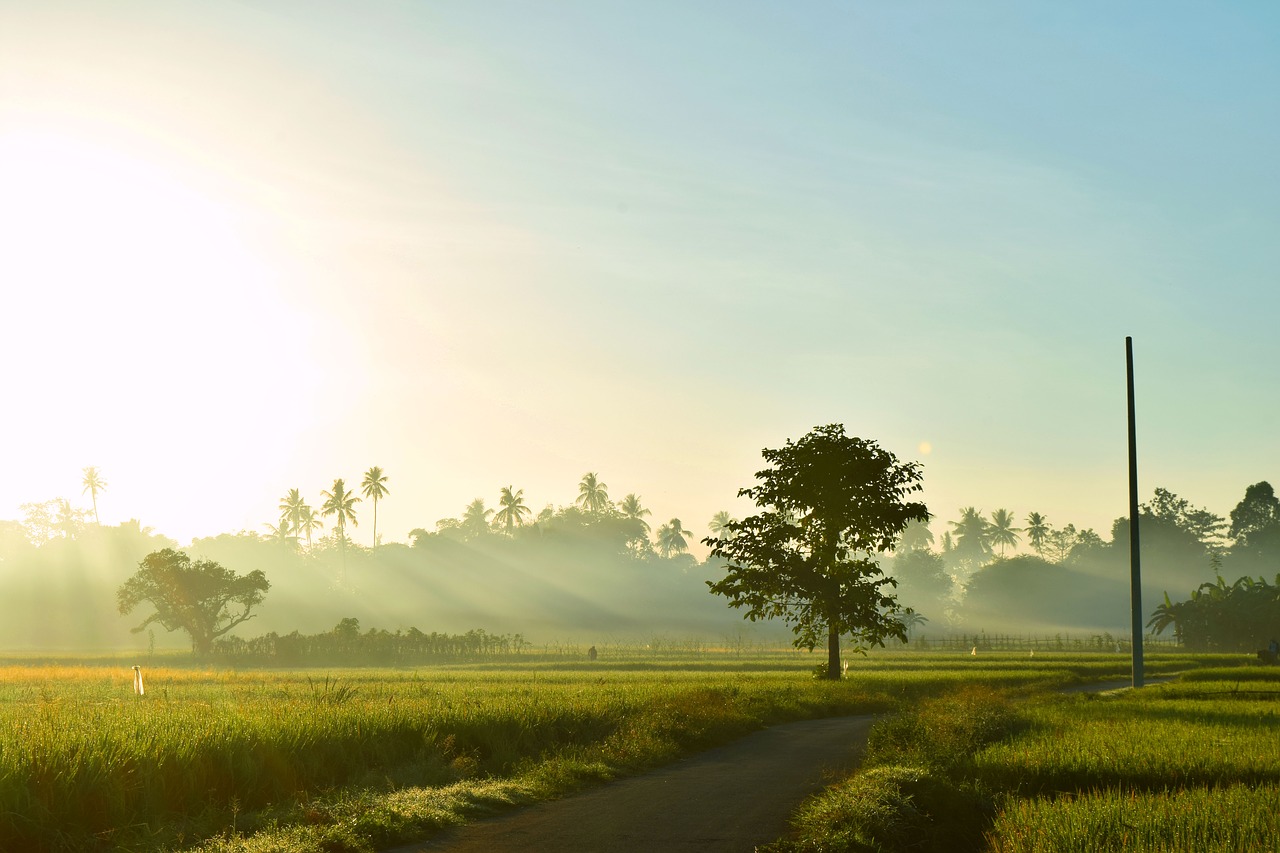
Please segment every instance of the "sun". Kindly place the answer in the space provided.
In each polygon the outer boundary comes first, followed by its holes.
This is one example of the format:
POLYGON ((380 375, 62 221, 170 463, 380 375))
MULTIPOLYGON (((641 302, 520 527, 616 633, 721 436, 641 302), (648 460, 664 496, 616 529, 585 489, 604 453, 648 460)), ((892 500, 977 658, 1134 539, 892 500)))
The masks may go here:
POLYGON ((246 211, 237 207, 232 194, 217 192, 217 175, 146 142, 79 135, 49 128, 0 126, 0 279, 8 321, 0 343, 0 359, 13 369, 4 395, 10 410, 25 413, 7 428, 10 449, 22 446, 18 490, 2 502, 35 500, 54 486, 36 480, 54 470, 78 471, 85 465, 108 466, 107 458, 160 459, 189 457, 192 444, 253 455, 270 451, 253 447, 239 424, 249 411, 257 418, 289 421, 287 405, 297 409, 297 390, 307 383, 295 370, 280 384, 271 379, 279 364, 306 363, 308 343, 297 313, 279 296, 276 267, 246 234, 246 211))

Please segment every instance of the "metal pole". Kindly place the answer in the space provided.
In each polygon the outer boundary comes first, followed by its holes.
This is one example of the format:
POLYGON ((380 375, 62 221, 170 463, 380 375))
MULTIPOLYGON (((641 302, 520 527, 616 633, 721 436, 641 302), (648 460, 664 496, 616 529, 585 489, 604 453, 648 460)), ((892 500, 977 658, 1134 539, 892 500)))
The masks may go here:
POLYGON ((1137 467, 1134 382, 1132 337, 1125 338, 1126 350, 1128 414, 1128 436, 1131 586, 1132 630, 1132 684, 1134 688, 1143 688, 1143 615, 1141 597, 1138 488, 1137 467))

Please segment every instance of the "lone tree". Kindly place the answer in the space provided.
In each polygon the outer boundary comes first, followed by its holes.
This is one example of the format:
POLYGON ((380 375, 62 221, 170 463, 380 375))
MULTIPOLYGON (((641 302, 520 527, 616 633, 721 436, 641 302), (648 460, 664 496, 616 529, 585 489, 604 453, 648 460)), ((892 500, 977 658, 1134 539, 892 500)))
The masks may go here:
POLYGON ((242 576, 210 560, 193 561, 184 553, 169 548, 150 553, 140 562, 138 571, 117 590, 118 611, 125 616, 143 601, 149 602, 157 611, 131 631, 138 634, 153 622, 159 622, 167 631, 184 630, 190 635, 194 652, 199 656, 208 655, 215 639, 252 617, 251 609, 261 603, 270 585, 262 571, 256 570, 242 576))
POLYGON ((896 598, 881 588, 896 582, 882 575, 876 554, 893 550, 909 521, 926 522, 930 517, 925 504, 906 499, 922 489, 919 464, 902 462, 872 441, 846 436, 842 424, 817 427, 798 441, 761 452, 771 467, 755 474, 759 484, 738 492, 764 510, 740 521, 730 521, 718 537, 704 539, 713 556, 725 559, 726 577, 708 584, 713 593, 728 597, 731 608, 745 608, 748 620, 782 617, 796 634, 795 645, 813 650, 825 631, 828 650, 827 678, 840 679, 840 635, 853 636, 857 652, 865 653, 865 643, 883 646, 886 636, 907 641, 896 598))

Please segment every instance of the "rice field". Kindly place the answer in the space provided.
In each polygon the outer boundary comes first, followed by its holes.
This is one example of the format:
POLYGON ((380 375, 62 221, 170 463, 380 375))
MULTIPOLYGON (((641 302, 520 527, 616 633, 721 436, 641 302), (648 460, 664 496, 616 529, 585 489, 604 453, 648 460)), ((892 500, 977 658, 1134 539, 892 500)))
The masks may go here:
POLYGON ((1257 668, 1240 672, 1197 673, 1195 680, 1115 697, 1046 704, 1028 709, 1029 731, 1009 741, 988 747, 975 757, 974 774, 991 788, 1009 793, 990 833, 990 849, 1002 853, 1038 853, 1042 851, 1280 851, 1280 671, 1257 668))
POLYGON ((924 701, 875 725, 863 769, 811 801, 796 817, 796 834, 770 848, 779 852, 831 850, 989 851, 993 853, 1049 853, 1053 851, 1188 851, 1280 851, 1280 668, 1251 666, 1246 656, 1235 656, 1235 667, 1204 657, 1172 683, 1097 695, 1021 694, 981 682, 924 701))
MULTIPOLYGON (((834 684, 811 677, 817 656, 790 650, 744 655, 704 648, 692 652, 667 649, 660 654, 609 652, 596 662, 560 656, 523 656, 519 662, 409 669, 221 670, 177 665, 171 658, 144 668, 146 695, 135 696, 132 670, 122 660, 13 662, 0 667, 0 850, 368 851, 421 837, 432 830, 517 804, 553 797, 620 775, 636 772, 780 721, 850 713, 886 712, 977 684, 1025 697, 1083 681, 1125 677, 1128 659, 1117 655, 881 654, 853 661, 847 680, 834 684)), ((1207 660, 1164 654, 1149 662, 1151 672, 1186 670, 1207 660)), ((1026 759, 1018 767, 1047 783, 1051 776, 1026 759)), ((1257 763, 1250 780, 1267 778, 1271 765, 1257 763)), ((992 754, 990 767, 1017 761, 992 754)), ((1055 724, 1046 717, 1035 722, 1043 733, 1055 724)))

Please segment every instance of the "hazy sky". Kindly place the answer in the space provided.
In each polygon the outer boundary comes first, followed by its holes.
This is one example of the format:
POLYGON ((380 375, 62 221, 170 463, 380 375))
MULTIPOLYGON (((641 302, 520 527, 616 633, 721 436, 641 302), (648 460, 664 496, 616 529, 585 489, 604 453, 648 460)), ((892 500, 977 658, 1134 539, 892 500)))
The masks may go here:
MULTIPOLYGON (((19 503, 67 496, 84 507, 80 469, 95 464, 110 485, 99 501, 104 524, 135 518, 181 540, 274 522, 280 497, 296 486, 318 507, 321 490, 379 464, 390 477, 378 527, 393 541, 513 484, 533 508, 572 502, 582 473, 597 471, 615 499, 636 491, 660 523, 676 515, 699 534, 761 467, 759 452, 831 421, 925 466, 926 498, 940 532, 962 505, 1040 512, 1106 533, 1126 508, 1124 335, 1135 336, 1142 493, 1164 486, 1223 515, 1260 479, 1280 480, 1280 294, 1280 12, 1270 3, 560 2, 0 2, 0 358, 4 364, 0 518, 20 518, 19 503)), ((369 509, 354 536, 368 543, 369 509)))

